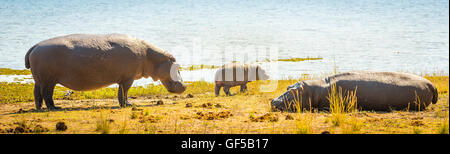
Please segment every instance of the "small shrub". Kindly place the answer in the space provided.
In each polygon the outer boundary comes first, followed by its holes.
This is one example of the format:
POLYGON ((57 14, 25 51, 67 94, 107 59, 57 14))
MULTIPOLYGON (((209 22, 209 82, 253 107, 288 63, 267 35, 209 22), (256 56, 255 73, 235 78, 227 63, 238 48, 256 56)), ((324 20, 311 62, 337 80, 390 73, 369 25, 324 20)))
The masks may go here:
POLYGON ((110 121, 109 121, 103 116, 103 112, 101 110, 100 115, 97 121, 96 127, 96 131, 100 131, 102 135, 103 134, 109 134, 110 132, 110 121))

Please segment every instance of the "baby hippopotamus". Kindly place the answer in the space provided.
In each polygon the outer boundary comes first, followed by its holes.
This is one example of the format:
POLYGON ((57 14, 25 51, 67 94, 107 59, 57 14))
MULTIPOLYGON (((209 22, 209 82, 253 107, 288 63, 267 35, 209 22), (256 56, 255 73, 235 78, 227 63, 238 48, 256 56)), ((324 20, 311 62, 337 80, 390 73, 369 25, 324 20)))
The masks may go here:
POLYGON ((357 103, 357 108, 364 110, 386 111, 408 109, 416 111, 425 109, 431 103, 435 104, 438 99, 438 95, 436 87, 428 80, 422 77, 406 73, 390 72, 381 72, 358 71, 354 72, 350 72, 333 75, 321 80, 311 80, 301 81, 293 85, 288 87, 286 92, 277 98, 272 100, 271 105, 280 110, 295 110, 295 99, 300 100, 302 108, 328 108, 330 105, 328 98, 329 94, 333 85, 335 85, 336 89, 341 89, 343 94, 356 91, 357 103))
POLYGON ((231 87, 238 86, 240 85, 241 87, 240 91, 244 93, 247 89, 246 83, 257 80, 265 80, 269 79, 269 77, 266 73, 266 71, 259 66, 255 64, 230 63, 232 64, 226 64, 222 66, 222 67, 218 69, 215 75, 215 92, 216 96, 218 96, 220 92, 220 90, 223 85, 224 89, 224 91, 227 96, 230 96, 231 94, 229 90, 231 87))

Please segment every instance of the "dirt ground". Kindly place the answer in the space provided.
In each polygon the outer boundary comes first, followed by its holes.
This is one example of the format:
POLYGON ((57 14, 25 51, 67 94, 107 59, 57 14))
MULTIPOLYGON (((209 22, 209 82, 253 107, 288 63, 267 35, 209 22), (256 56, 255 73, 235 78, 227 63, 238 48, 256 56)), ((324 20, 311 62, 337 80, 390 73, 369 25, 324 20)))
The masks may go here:
MULTIPOLYGON (((334 122, 335 117, 326 111, 320 111, 300 113, 272 112, 269 102, 276 94, 252 93, 242 93, 229 97, 223 96, 215 97, 213 93, 209 92, 204 94, 193 94, 171 95, 160 97, 134 97, 128 100, 136 106, 121 109, 116 99, 57 100, 55 105, 63 109, 55 111, 35 111, 33 102, 23 103, 0 104, 0 133, 48 133, 52 134, 67 133, 72 134, 113 133, 176 134, 180 133, 199 134, 217 133, 222 134, 238 133, 267 134, 323 133, 368 134, 401 134, 424 133, 429 134, 448 133, 448 93, 440 96, 438 103, 430 106, 424 111, 417 112, 413 111, 404 111, 382 112, 360 111, 356 113, 344 115, 343 121, 339 123, 334 122)), ((237 89, 231 92, 237 93, 237 89)))

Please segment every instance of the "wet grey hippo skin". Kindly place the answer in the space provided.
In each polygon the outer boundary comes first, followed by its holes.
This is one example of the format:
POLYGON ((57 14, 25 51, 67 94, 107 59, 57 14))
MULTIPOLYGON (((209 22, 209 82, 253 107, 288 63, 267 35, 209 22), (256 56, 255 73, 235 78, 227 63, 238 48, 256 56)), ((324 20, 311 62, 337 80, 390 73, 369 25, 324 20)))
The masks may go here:
POLYGON ((240 92, 245 92, 247 89, 247 83, 252 81, 259 80, 265 80, 269 79, 269 77, 266 73, 266 71, 259 66, 255 64, 230 63, 232 64, 226 64, 224 65, 216 71, 215 78, 215 92, 216 96, 218 96, 222 87, 224 87, 224 91, 227 96, 230 96, 231 94, 229 90, 232 87, 237 86, 241 86, 240 92))
POLYGON ((333 84, 335 84, 338 90, 340 86, 344 92, 355 91, 355 87, 357 87, 356 93, 358 109, 366 110, 385 111, 409 109, 416 112, 419 108, 418 102, 420 102, 420 110, 422 110, 431 103, 435 104, 438 99, 438 95, 436 87, 429 81, 422 77, 406 73, 357 71, 358 72, 351 72, 334 75, 321 80, 313 80, 301 81, 293 85, 288 87, 286 92, 277 98, 272 100, 271 105, 276 108, 282 110, 295 111, 294 98, 300 98, 302 107, 310 109, 308 107, 323 109, 329 108, 328 94, 333 84))
POLYGON ((120 34, 95 35, 81 34, 73 34, 54 38, 43 41, 32 47, 27 53, 25 57, 25 62, 26 68, 30 68, 35 82, 34 94, 36 108, 40 109, 44 100, 48 109, 56 109, 52 98, 55 85, 60 84, 68 88, 81 91, 98 89, 115 83, 119 84, 118 95, 118 99, 121 107, 132 105, 127 100, 127 93, 134 80, 144 77, 146 78, 150 77, 155 81, 160 80, 169 92, 178 93, 185 92, 186 86, 182 81, 178 71, 179 65, 175 63, 176 59, 170 54, 140 39, 131 36, 120 34))

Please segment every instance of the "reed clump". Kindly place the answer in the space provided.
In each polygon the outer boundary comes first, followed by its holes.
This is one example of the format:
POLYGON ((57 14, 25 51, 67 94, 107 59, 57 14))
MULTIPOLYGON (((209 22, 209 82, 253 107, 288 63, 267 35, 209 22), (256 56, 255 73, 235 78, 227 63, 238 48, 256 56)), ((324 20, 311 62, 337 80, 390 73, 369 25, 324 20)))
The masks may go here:
POLYGON ((338 87, 334 84, 331 87, 328 97, 329 102, 330 104, 331 122, 332 122, 334 126, 338 126, 345 121, 347 117, 346 116, 347 113, 353 113, 357 112, 357 101, 356 94, 357 88, 353 91, 343 91, 342 88, 338 87))

